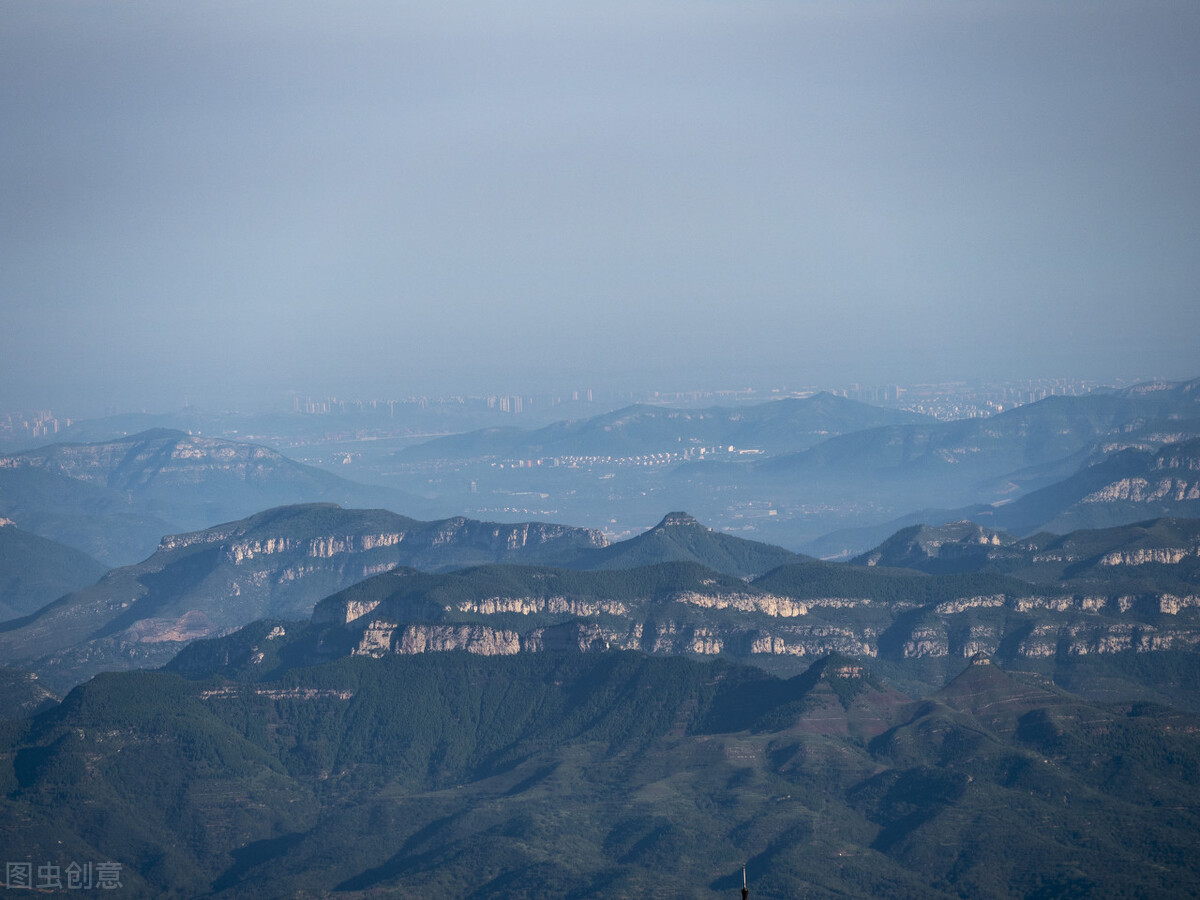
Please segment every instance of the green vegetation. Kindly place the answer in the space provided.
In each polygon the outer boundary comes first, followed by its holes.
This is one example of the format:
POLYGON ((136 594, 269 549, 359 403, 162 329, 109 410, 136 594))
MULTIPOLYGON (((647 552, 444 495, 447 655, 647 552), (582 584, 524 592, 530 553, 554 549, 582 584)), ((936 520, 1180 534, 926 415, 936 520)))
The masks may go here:
POLYGON ((5 666, 0 666, 0 719, 13 719, 22 718, 44 710, 55 705, 59 701, 54 693, 41 684, 34 674, 5 666))
POLYGON ((1185 897, 1200 889, 1200 862, 1192 851, 1200 806, 1200 720, 1165 707, 1144 704, 1098 705, 1008 676, 994 666, 972 666, 942 692, 916 704, 877 681, 856 659, 830 656, 786 682, 745 666, 623 653, 535 654, 492 659, 451 653, 422 657, 346 658, 314 667, 278 667, 272 680, 185 679, 165 672, 106 675, 74 690, 59 708, 0 730, 0 848, 23 859, 105 858, 123 862, 128 896, 254 898, 312 896, 608 897, 653 894, 702 898, 736 895, 742 863, 748 863, 753 896, 976 898, 1075 896, 1185 897))
MULTIPOLYGON (((241 626, 261 617, 307 618, 318 600, 361 580, 367 574, 405 563, 426 563, 437 569, 486 561, 536 559, 593 548, 597 536, 589 530, 533 523, 498 525, 461 519, 420 522, 383 510, 346 510, 332 504, 307 504, 267 510, 244 519, 194 533, 173 536, 143 563, 111 570, 105 578, 46 604, 24 619, 0 623, 0 658, 37 670, 61 691, 100 671, 166 663, 184 642, 195 636, 241 626)), ((25 573, 25 557, 13 561, 14 572, 25 573)))
POLYGON ((830 597, 866 598, 882 604, 906 603, 925 606, 963 597, 1005 593, 1015 596, 1024 596, 1035 592, 1034 586, 1013 578, 988 573, 929 576, 908 571, 878 567, 860 567, 841 564, 815 562, 784 566, 753 581, 755 588, 800 599, 830 597))
POLYGON ((395 570, 360 583, 321 602, 335 606, 350 597, 359 602, 386 601, 402 608, 443 610, 463 602, 492 597, 516 597, 543 598, 561 596, 627 602, 670 598, 681 592, 706 589, 733 591, 748 589, 742 579, 723 575, 693 562, 670 562, 637 568, 591 571, 508 565, 482 566, 444 574, 429 574, 410 569, 395 570))
POLYGON ((728 575, 743 577, 758 575, 782 565, 811 559, 775 546, 715 532, 703 526, 687 513, 675 512, 667 515, 659 525, 641 535, 581 557, 577 565, 581 568, 606 569, 633 568, 670 561, 694 562, 728 575))
POLYGON ((95 582, 106 571, 105 567, 82 552, 11 526, 0 526, 0 621, 25 616, 67 593, 95 582))

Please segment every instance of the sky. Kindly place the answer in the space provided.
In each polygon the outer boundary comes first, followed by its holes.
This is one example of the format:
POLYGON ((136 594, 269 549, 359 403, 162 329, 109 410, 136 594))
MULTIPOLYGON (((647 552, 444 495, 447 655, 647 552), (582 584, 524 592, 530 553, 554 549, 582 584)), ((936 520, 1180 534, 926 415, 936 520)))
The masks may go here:
POLYGON ((486 3, 5 0, 0 6, 0 410, 44 408, 78 416, 102 408, 169 410, 301 393, 358 397, 611 388, 783 387, 1066 376, 1106 380, 1200 376, 1200 3, 995 0, 522 2, 486 3))

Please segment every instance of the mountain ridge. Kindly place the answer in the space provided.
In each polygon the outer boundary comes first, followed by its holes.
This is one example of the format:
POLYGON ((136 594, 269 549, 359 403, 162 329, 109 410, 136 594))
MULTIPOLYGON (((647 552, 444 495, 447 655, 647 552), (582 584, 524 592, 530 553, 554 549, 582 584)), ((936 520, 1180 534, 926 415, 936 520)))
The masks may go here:
POLYGON ((657 525, 641 534, 583 555, 571 565, 575 568, 594 569, 630 568, 653 562, 676 561, 691 561, 700 563, 723 573, 746 577, 760 575, 783 564, 806 561, 812 559, 776 546, 725 534, 706 527, 685 511, 668 512, 657 525))
MULTIPOLYGON (((1040 584, 998 571, 930 575, 910 570, 813 562, 787 564, 749 581, 718 573, 692 562, 667 562, 628 570, 570 570, 544 567, 484 566, 439 575, 399 569, 364 580, 318 602, 310 623, 285 624, 286 639, 272 640, 269 653, 258 625, 186 649, 171 666, 205 666, 204 659, 258 659, 266 672, 285 654, 312 662, 339 656, 382 657, 463 651, 482 656, 520 655, 558 650, 624 649, 657 654, 728 658, 776 672, 792 672, 812 658, 833 653, 876 660, 893 677, 934 684, 958 661, 984 654, 1052 676, 1082 658, 1116 658, 1123 654, 1189 654, 1200 644, 1200 565, 1182 570, 1123 565, 1105 566, 1098 576, 1051 567, 1040 584)), ((1014 553, 1040 553, 1037 546, 1017 545, 1014 553)), ((1096 538, 1082 533, 1078 541, 1096 543, 1096 538)), ((1170 696, 1185 697, 1182 685, 1170 696)))
POLYGON ((1200 479, 1190 473, 1200 471, 1200 439, 1171 440, 1149 448, 1143 446, 1102 448, 1081 455, 1082 463, 1073 473, 1008 501, 947 509, 923 509, 879 525, 833 532, 807 544, 807 550, 817 556, 842 558, 863 553, 898 531, 916 525, 937 526, 956 521, 969 520, 991 529, 1028 537, 1042 530, 1062 534, 1073 530, 1124 525, 1156 517, 1194 518, 1200 515, 1200 479))
POLYGON ((260 617, 307 618, 317 600, 366 577, 404 563, 438 562, 442 567, 508 559, 530 559, 604 545, 606 539, 599 532, 543 523, 497 524, 460 519, 421 522, 384 510, 345 510, 331 503, 274 508, 215 528, 163 537, 158 550, 139 564, 110 570, 94 584, 64 596, 24 618, 0 624, 0 657, 33 664, 46 679, 86 677, 109 666, 163 664, 187 641, 240 626, 260 617))
POLYGON ((308 619, 318 601, 368 577, 400 566, 437 572, 496 563, 543 564, 573 569, 610 568, 675 561, 705 564, 743 578, 801 558, 782 549, 712 532, 684 513, 666 517, 670 524, 627 542, 610 545, 601 532, 541 522, 489 523, 458 517, 426 523, 384 510, 346 510, 334 504, 308 504, 271 509, 212 528, 163 536, 155 553, 136 565, 111 570, 99 582, 80 589, 23 618, 0 624, 0 658, 36 668, 48 679, 83 678, 105 667, 162 664, 185 642, 240 627, 258 618, 308 619), (664 528, 672 537, 660 540, 664 528))
POLYGON ((434 458, 580 456, 603 455, 626 456, 660 452, 664 449, 735 446, 760 448, 770 453, 799 449, 832 434, 886 422, 916 421, 925 418, 913 413, 881 409, 824 392, 808 398, 788 398, 745 407, 710 407, 702 409, 684 409, 637 404, 586 419, 561 421, 535 430, 495 427, 438 438, 397 453, 398 460, 417 461, 434 458))
POLYGON ((332 501, 351 506, 391 506, 422 510, 427 504, 422 499, 391 488, 365 486, 291 460, 264 446, 192 435, 177 430, 160 428, 108 442, 55 444, 0 457, 0 512, 31 532, 84 550, 103 562, 136 563, 152 552, 162 534, 198 529, 247 516, 263 509, 297 502, 332 501))

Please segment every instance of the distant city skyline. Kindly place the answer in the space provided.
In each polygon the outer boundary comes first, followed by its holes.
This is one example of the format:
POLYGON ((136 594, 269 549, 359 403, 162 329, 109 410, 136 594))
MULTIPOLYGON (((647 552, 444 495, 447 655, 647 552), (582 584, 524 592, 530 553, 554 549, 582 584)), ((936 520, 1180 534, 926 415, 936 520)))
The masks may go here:
POLYGON ((387 4, 376 1, 157 5, 10 0, 0 21, 0 409, 100 410, 273 405, 289 390, 311 395, 530 394, 585 384, 606 391, 1079 377, 1103 383, 1200 375, 1200 169, 1200 6, 1192 2, 950 2, 640 3, 387 4))
POLYGON ((231 413, 236 415, 294 413, 312 417, 356 413, 394 414, 399 407, 475 404, 519 420, 529 413, 537 420, 572 418, 626 405, 645 404, 680 407, 732 406, 829 393, 870 404, 909 410, 943 420, 986 416, 1052 396, 1076 396, 1097 390, 1116 389, 1162 379, 1117 380, 1109 383, 1065 377, 1002 382, 962 381, 935 383, 869 385, 861 383, 817 385, 793 388, 767 388, 619 391, 596 391, 588 387, 561 392, 514 394, 495 392, 396 397, 306 395, 292 390, 272 403, 259 402, 240 408, 227 405, 219 408, 188 404, 180 408, 110 407, 98 410, 71 408, 0 408, 0 441, 22 437, 52 437, 81 422, 131 415, 186 415, 189 410, 205 414, 231 413))

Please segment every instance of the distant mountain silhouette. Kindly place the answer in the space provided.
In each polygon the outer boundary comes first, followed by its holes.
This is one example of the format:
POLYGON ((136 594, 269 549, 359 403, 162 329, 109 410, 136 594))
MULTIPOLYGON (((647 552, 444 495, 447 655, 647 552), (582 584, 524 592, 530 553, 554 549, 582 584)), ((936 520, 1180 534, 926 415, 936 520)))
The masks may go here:
POLYGON ((26 530, 82 550, 104 563, 133 563, 150 555, 162 534, 202 528, 286 504, 321 501, 359 507, 423 510, 425 503, 418 498, 388 488, 365 486, 296 462, 262 446, 191 435, 181 431, 155 429, 117 440, 90 444, 57 444, 0 458, 0 512, 26 530))
POLYGON ((1024 536, 1047 530, 1061 535, 1077 529, 1101 528, 1134 523, 1155 517, 1200 518, 1200 438, 1153 444, 1151 449, 1128 447, 1078 454, 1082 462, 1072 474, 1004 503, 980 504, 950 509, 922 509, 882 524, 833 532, 807 544, 805 549, 816 556, 832 558, 858 554, 902 529, 923 525, 938 527, 944 523, 968 520, 986 528, 1024 536))
POLYGON ((734 446, 743 449, 759 449, 769 454, 786 453, 806 448, 835 435, 878 426, 922 421, 926 418, 913 413, 879 408, 823 392, 807 399, 791 398, 745 407, 713 407, 702 409, 680 409, 639 404, 587 419, 560 422, 534 430, 492 428, 439 438, 401 451, 397 458, 407 461, 493 457, 506 458, 592 456, 626 457, 692 449, 734 446))

